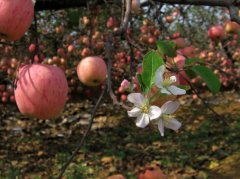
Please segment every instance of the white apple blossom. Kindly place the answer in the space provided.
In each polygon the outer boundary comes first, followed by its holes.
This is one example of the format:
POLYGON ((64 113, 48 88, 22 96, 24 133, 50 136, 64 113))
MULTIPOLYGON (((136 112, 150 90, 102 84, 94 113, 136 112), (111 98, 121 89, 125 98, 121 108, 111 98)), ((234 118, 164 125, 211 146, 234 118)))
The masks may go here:
POLYGON ((132 93, 128 95, 128 101, 129 101, 134 104, 134 108, 130 111, 128 111, 129 118, 130 117, 137 117, 136 122, 136 126, 143 128, 144 128, 148 125, 151 120, 159 118, 161 114, 161 109, 157 106, 149 106, 149 102, 147 98, 146 98, 140 93, 132 93))
POLYGON ((163 65, 161 66, 157 69, 155 79, 155 83, 158 88, 160 88, 161 93, 163 93, 169 95, 173 94, 174 95, 181 95, 186 94, 186 91, 183 89, 179 88, 172 84, 177 81, 177 80, 176 76, 172 76, 169 78, 164 79, 163 76, 165 70, 165 66, 163 65))
POLYGON ((158 128, 160 132, 161 136, 164 136, 164 127, 171 129, 175 131, 179 129, 181 127, 181 123, 177 120, 176 120, 172 114, 173 113, 177 110, 180 104, 178 103, 180 102, 169 101, 165 103, 164 103, 161 108, 161 115, 158 119, 158 128))

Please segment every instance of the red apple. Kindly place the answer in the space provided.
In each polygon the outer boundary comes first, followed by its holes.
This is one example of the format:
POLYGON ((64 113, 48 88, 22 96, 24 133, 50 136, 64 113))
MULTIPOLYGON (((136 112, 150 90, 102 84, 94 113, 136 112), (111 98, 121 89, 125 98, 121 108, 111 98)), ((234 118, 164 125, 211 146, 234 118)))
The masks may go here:
POLYGON ((180 38, 181 37, 181 33, 180 32, 176 32, 172 34, 171 37, 173 39, 180 38))
POLYGON ((8 40, 17 40, 21 38, 28 29, 30 26, 32 22, 34 13, 34 5, 32 1, 33 0, 0 0, 0 37, 5 39, 8 40))
POLYGON ((155 44, 156 40, 155 36, 149 36, 148 39, 148 43, 151 44, 155 44))
POLYGON ((65 52, 63 48, 59 48, 57 51, 57 53, 63 57, 67 56, 66 55, 65 52))
POLYGON ((90 40, 88 36, 83 36, 81 39, 81 41, 83 44, 88 46, 90 42, 90 40))
POLYGON ((15 96, 13 95, 10 96, 10 100, 13 104, 15 101, 15 96))
POLYGON ((31 53, 35 52, 36 48, 36 45, 32 43, 33 44, 30 44, 28 49, 30 53, 31 53))
POLYGON ((181 49, 185 47, 186 47, 186 43, 184 39, 184 38, 179 37, 179 38, 174 39, 173 42, 176 44, 177 48, 177 49, 181 49))
POLYGON ((29 64, 31 65, 26 65, 20 68, 19 72, 18 77, 17 85, 15 91, 15 97, 17 105, 19 109, 22 114, 39 118, 44 119, 54 118, 60 114, 64 107, 65 103, 67 99, 68 87, 66 78, 63 72, 60 68, 48 65, 40 64, 29 64))
POLYGON ((133 14, 138 14, 140 10, 140 0, 132 0, 132 9, 131 9, 133 14))
POLYGON ((161 35, 161 31, 159 29, 155 29, 153 33, 154 36, 157 37, 160 35, 161 35))
POLYGON ((2 96, 8 98, 9 96, 9 92, 8 91, 4 91, 2 94, 2 96))
POLYGON ((211 27, 210 27, 208 31, 208 35, 210 39, 211 38, 213 40, 220 40, 224 39, 225 35, 225 32, 223 26, 219 25, 215 25, 211 27))
POLYGON ((145 25, 141 26, 140 29, 141 33, 146 34, 149 32, 149 27, 145 25))
POLYGON ((125 177, 124 176, 120 174, 117 174, 115 175, 110 176, 106 179, 125 179, 125 177))
POLYGON ((123 102, 127 101, 127 95, 126 94, 122 94, 120 98, 121 101, 123 102))
POLYGON ((87 26, 88 25, 90 24, 90 19, 86 16, 85 15, 82 19, 82 23, 87 26))
POLYGON ((165 178, 163 173, 159 167, 155 165, 150 166, 146 167, 143 171, 142 170, 138 176, 138 179, 163 179, 165 178))
POLYGON ((142 23, 143 23, 144 26, 147 26, 151 24, 151 21, 148 19, 143 19, 142 23))
POLYGON ((16 68, 18 65, 18 60, 16 58, 12 58, 10 64, 11 68, 16 68))
POLYGON ((225 27, 225 31, 228 33, 238 33, 239 30, 240 32, 240 25, 237 23, 233 21, 228 21, 227 23, 226 21, 225 27))
POLYGON ((40 59, 38 55, 34 55, 34 62, 36 63, 40 63, 40 59))
POLYGON ((107 68, 106 64, 102 58, 97 56, 90 56, 85 58, 80 61, 77 67, 77 72, 79 80, 85 85, 88 86, 97 86, 101 84, 106 78, 107 72, 107 68))
POLYGON ((82 52, 81 50, 81 55, 82 57, 86 57, 90 55, 91 54, 91 50, 88 48, 83 48, 82 52))
POLYGON ((5 91, 6 87, 4 84, 0 84, 0 91, 3 91, 1 92, 5 91))
POLYGON ((64 32, 64 28, 61 24, 59 27, 58 25, 55 29, 55 31, 57 34, 62 33, 64 32))
POLYGON ((187 85, 188 84, 186 80, 184 79, 188 79, 188 77, 185 72, 186 71, 182 71, 182 69, 184 66, 186 58, 183 56, 178 54, 175 58, 174 56, 174 61, 179 69, 180 71, 177 75, 179 82, 179 84, 183 85, 187 85))
POLYGON ((69 45, 67 49, 68 53, 72 53, 75 49, 75 46, 73 45, 69 45))
POLYGON ((191 58, 195 56, 195 48, 193 46, 189 46, 187 47, 186 47, 180 50, 180 51, 183 55, 191 58))
POLYGON ((2 103, 7 103, 8 99, 7 97, 3 96, 2 95, 1 101, 2 99, 2 103))
POLYGON ((167 16, 165 17, 166 21, 166 22, 170 23, 174 22, 172 21, 174 20, 172 15, 167 16))
POLYGON ((95 40, 100 38, 101 37, 101 33, 99 31, 95 31, 93 34, 92 38, 95 40))
POLYGON ((116 25, 117 23, 115 18, 113 17, 109 17, 109 19, 108 19, 106 24, 107 28, 112 28, 116 27, 116 25))

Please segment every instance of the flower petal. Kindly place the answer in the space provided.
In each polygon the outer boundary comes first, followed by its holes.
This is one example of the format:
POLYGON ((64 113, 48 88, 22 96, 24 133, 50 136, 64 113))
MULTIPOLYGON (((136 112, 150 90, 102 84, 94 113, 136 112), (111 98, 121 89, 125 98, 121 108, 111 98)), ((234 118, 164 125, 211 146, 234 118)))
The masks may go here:
POLYGON ((171 95, 171 93, 165 88, 161 88, 161 93, 169 95, 171 95))
POLYGON ((163 65, 161 65, 157 70, 155 74, 156 74, 155 79, 155 83, 157 87, 162 88, 163 88, 162 84, 164 80, 163 78, 163 74, 165 70, 165 66, 163 65))
POLYGON ((163 135, 164 137, 164 126, 163 121, 160 117, 159 121, 158 126, 159 131, 162 137, 163 135))
POLYGON ((143 113, 137 117, 136 124, 137 127, 144 128, 149 124, 150 120, 148 114, 143 113))
POLYGON ((126 111, 128 112, 128 116, 131 117, 136 117, 140 115, 141 114, 141 110, 138 108, 136 107, 134 108, 130 111, 126 111))
POLYGON ((183 89, 177 87, 173 85, 172 85, 168 87, 168 90, 174 95, 181 95, 186 94, 186 91, 183 89))
POLYGON ((144 102, 145 98, 144 97, 141 93, 132 93, 130 94, 129 94, 127 98, 128 100, 129 101, 137 106, 141 106, 144 102))
POLYGON ((181 127, 181 123, 177 120, 176 119, 173 119, 169 120, 165 120, 164 122, 164 126, 167 128, 171 129, 175 131, 179 129, 181 127))
POLYGON ((149 109, 149 114, 150 120, 157 119, 159 116, 160 118, 161 112, 161 108, 160 108, 157 106, 151 106, 149 109))
POLYGON ((175 101, 169 101, 165 103, 164 103, 161 108, 163 114, 171 114, 175 112, 178 108, 180 104, 179 102, 175 101))
POLYGON ((171 83, 175 83, 177 80, 176 76, 171 76, 170 79, 171 83))

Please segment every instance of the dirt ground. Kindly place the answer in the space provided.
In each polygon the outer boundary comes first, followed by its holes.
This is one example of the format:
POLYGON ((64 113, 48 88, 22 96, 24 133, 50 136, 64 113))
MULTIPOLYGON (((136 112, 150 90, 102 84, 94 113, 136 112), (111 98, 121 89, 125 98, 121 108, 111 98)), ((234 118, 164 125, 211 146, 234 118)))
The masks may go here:
MULTIPOLYGON (((177 114, 177 118, 183 123, 181 128, 177 133, 166 129, 165 137, 161 137, 155 125, 151 125, 144 129, 140 129, 135 126, 134 119, 128 117, 123 109, 104 102, 98 110, 92 130, 85 144, 74 161, 65 173, 65 178, 74 179, 98 178, 103 179, 112 174, 121 173, 128 178, 132 179, 136 178, 138 171, 148 164, 154 163, 160 166, 163 171, 169 179, 208 178, 213 179, 236 179, 240 178, 240 149, 240 95, 233 91, 221 93, 216 96, 206 93, 202 95, 208 105, 212 107, 220 116, 218 118, 198 100, 192 100, 191 95, 180 98, 181 107, 177 114)), ((64 111, 61 116, 53 120, 46 120, 30 119, 22 116, 14 105, 0 105, 0 178, 46 179, 53 178, 58 174, 61 167, 67 160, 76 146, 87 127, 90 115, 94 102, 87 100, 81 100, 78 102, 68 102, 64 111)))

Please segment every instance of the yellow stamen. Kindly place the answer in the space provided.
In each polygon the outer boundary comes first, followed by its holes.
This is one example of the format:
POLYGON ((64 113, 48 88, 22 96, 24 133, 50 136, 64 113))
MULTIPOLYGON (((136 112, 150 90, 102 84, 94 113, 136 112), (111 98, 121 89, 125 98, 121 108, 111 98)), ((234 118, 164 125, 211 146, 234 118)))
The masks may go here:
POLYGON ((149 106, 146 104, 144 104, 144 105, 140 107, 140 109, 142 112, 143 113, 147 113, 145 114, 149 113, 149 106))
POLYGON ((171 119, 175 118, 175 115, 169 114, 163 114, 162 118, 166 121, 170 121, 171 119))
POLYGON ((164 86, 162 87, 167 87, 171 85, 172 83, 170 79, 166 79, 164 80, 162 85, 164 86))

